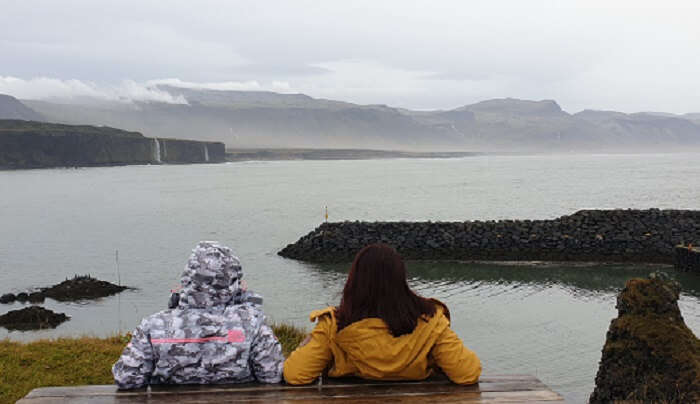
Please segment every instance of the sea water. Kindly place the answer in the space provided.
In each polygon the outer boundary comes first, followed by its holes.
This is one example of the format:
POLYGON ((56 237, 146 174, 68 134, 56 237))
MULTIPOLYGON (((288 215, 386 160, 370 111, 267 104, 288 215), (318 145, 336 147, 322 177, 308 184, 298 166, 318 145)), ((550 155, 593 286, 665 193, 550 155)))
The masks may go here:
MULTIPOLYGON (((337 304, 348 266, 307 264, 278 257, 275 253, 322 222, 327 205, 330 220, 425 220, 550 219, 582 209, 651 208, 700 209, 700 154, 623 155, 485 156, 451 159, 419 159, 249 162, 222 164, 136 166, 70 169, 49 169, 0 172, 0 294, 51 285, 80 273, 138 288, 112 297, 84 303, 59 303, 48 299, 44 306, 73 317, 53 331, 9 332, 0 328, 0 336, 18 340, 90 334, 100 336, 132 330, 143 316, 165 308, 192 247, 200 240, 217 240, 232 247, 241 260, 248 285, 265 296, 264 308, 271 320, 312 328, 307 316, 311 310, 337 304)), ((615 297, 627 278, 644 276, 659 266, 556 264, 511 265, 443 262, 409 262, 410 284, 423 295, 441 299, 450 307, 453 328, 481 358, 485 373, 531 373, 573 402, 583 402, 591 391, 609 321, 616 316, 615 297)), ((678 275, 684 289, 679 303, 686 322, 697 335, 700 331, 700 276, 678 275)), ((0 305, 1 314, 22 304, 0 305)))

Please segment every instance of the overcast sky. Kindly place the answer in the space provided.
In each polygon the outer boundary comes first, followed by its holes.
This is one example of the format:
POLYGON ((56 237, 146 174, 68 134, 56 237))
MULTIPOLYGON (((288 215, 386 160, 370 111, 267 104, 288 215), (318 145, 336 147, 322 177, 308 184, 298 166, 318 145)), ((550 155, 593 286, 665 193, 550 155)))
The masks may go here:
POLYGON ((375 1, 160 1, 68 1, 0 0, 0 92, 31 99, 89 95, 97 97, 182 102, 152 88, 154 83, 166 81, 192 87, 265 90, 305 93, 314 96, 368 104, 382 104, 419 109, 451 108, 490 98, 556 99, 565 110, 573 113, 585 108, 636 111, 700 112, 700 1, 563 1, 375 1))

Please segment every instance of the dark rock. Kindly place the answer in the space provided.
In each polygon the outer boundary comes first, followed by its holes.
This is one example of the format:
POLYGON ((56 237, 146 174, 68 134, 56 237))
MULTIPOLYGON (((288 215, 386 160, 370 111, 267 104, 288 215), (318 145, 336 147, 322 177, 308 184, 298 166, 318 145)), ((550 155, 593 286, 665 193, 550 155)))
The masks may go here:
POLYGON ((16 294, 16 300, 20 302, 26 302, 29 298, 29 297, 28 293, 23 292, 16 294))
POLYGON ((99 298, 114 295, 128 289, 128 287, 116 285, 105 281, 98 280, 89 276, 75 276, 74 278, 66 280, 52 287, 43 289, 41 293, 46 297, 49 297, 59 301, 70 301, 99 298))
POLYGON ((40 292, 32 292, 34 293, 30 293, 28 297, 28 301, 31 303, 43 303, 45 299, 44 293, 40 292))
POLYGON ((0 326, 7 328, 9 330, 33 330, 51 328, 55 328, 62 323, 70 319, 64 313, 56 313, 38 306, 32 306, 17 310, 11 311, 0 317, 0 326))
POLYGON ((0 304, 8 304, 13 302, 16 300, 16 296, 14 294, 10 293, 6 294, 2 294, 4 295, 0 296, 0 304))
POLYGON ((607 335, 596 379, 596 387, 590 398, 590 403, 603 403, 627 400, 631 402, 700 402, 700 342, 684 322, 677 303, 680 289, 677 283, 669 280, 662 274, 652 274, 651 279, 633 279, 627 282, 617 301, 618 317, 612 321, 607 335))

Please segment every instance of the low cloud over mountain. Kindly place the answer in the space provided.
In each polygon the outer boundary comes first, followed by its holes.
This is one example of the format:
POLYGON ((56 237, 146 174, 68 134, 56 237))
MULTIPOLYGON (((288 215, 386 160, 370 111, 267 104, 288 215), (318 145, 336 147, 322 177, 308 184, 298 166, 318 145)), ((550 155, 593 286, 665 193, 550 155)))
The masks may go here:
POLYGON ((186 83, 176 80, 150 82, 144 91, 160 94, 159 99, 131 99, 127 102, 119 98, 75 98, 56 100, 28 100, 23 102, 46 120, 63 123, 103 125, 139 131, 148 136, 224 141, 229 148, 257 147, 371 148, 534 152, 605 151, 624 152, 700 149, 700 129, 699 114, 676 115, 667 113, 649 112, 629 114, 619 112, 587 110, 574 114, 565 111, 553 100, 533 101, 508 98, 488 100, 449 110, 417 111, 381 105, 360 105, 341 101, 313 98, 303 94, 287 94, 265 91, 220 90, 222 85, 186 83))

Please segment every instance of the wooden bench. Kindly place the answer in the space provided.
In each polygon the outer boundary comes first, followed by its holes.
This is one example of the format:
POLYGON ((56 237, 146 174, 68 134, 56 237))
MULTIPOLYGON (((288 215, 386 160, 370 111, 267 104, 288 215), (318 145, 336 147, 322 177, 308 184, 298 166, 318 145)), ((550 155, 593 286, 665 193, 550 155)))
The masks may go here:
POLYGON ((550 390, 535 377, 523 375, 492 375, 482 377, 478 384, 467 386, 456 385, 444 379, 434 379, 416 382, 386 382, 351 379, 325 379, 324 383, 302 386, 249 384, 229 385, 169 385, 153 386, 147 389, 120 391, 114 385, 101 385, 66 387, 48 387, 35 389, 17 403, 24 404, 70 403, 209 403, 236 401, 267 402, 321 402, 334 400, 357 403, 404 402, 425 402, 434 401, 460 403, 494 402, 499 403, 516 402, 539 403, 564 402, 561 396, 550 390))

